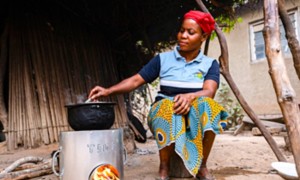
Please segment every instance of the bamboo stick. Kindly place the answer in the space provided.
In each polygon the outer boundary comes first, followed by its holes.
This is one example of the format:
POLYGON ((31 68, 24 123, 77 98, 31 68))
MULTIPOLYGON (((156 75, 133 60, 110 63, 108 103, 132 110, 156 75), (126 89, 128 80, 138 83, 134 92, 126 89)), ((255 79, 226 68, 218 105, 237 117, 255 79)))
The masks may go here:
MULTIPOLYGON (((16 31, 16 33, 14 37, 16 39, 15 52, 15 56, 17 64, 17 77, 16 75, 17 81, 17 86, 15 94, 17 94, 17 99, 15 99, 16 106, 18 111, 17 110, 18 119, 15 119, 17 125, 15 129, 16 131, 17 137, 15 147, 16 150, 18 148, 18 144, 22 144, 22 140, 21 139, 23 131, 22 122, 22 114, 23 116, 22 107, 23 100, 22 93, 22 78, 18 78, 18 77, 22 77, 21 69, 22 63, 18 58, 21 53, 20 52, 20 47, 19 49, 20 41, 20 35, 19 31, 16 31)), ((16 18, 16 29, 17 29, 21 28, 17 25, 19 25, 16 18)))
POLYGON ((38 47, 38 42, 36 41, 40 40, 36 38, 35 24, 33 21, 33 19, 31 19, 32 23, 33 23, 30 34, 30 40, 32 40, 31 44, 32 42, 33 47, 32 47, 36 52, 32 54, 33 63, 33 67, 36 73, 36 83, 38 95, 38 99, 39 107, 41 118, 41 123, 42 135, 43 143, 48 144, 50 143, 49 136, 47 128, 48 122, 47 124, 48 114, 45 106, 45 100, 46 102, 42 74, 40 68, 41 67, 39 59, 41 58, 40 55, 38 47))
POLYGON ((55 118, 54 122, 55 134, 55 140, 57 143, 58 139, 58 135, 60 131, 61 133, 62 128, 62 124, 61 120, 62 118, 61 103, 60 98, 61 100, 60 85, 60 81, 61 81, 59 77, 60 77, 58 73, 62 71, 59 71, 59 67, 60 67, 57 63, 57 56, 56 58, 57 53, 54 49, 55 45, 55 42, 51 33, 52 32, 48 32, 48 38, 47 38, 49 42, 49 54, 50 58, 49 60, 53 63, 51 64, 53 67, 52 74, 52 78, 54 81, 51 87, 53 87, 52 96, 53 99, 52 99, 54 106, 54 112, 55 118))
POLYGON ((47 134, 44 129, 40 128, 43 126, 43 118, 41 115, 41 113, 39 105, 39 99, 38 92, 36 92, 37 88, 37 77, 38 75, 36 71, 35 70, 35 52, 34 54, 35 47, 32 30, 33 24, 30 20, 31 19, 29 16, 28 22, 27 20, 28 25, 26 29, 27 31, 28 52, 31 52, 32 56, 30 56, 30 70, 33 74, 32 75, 32 84, 31 82, 33 98, 32 100, 34 105, 34 107, 31 107, 35 110, 34 111, 32 115, 32 121, 34 122, 31 127, 37 129, 37 136, 39 137, 32 137, 33 139, 33 141, 37 141, 38 142, 34 142, 38 144, 45 140, 44 139, 44 134, 47 134))
MULTIPOLYGON (((12 75, 13 73, 13 64, 14 64, 12 60, 10 60, 9 61, 9 99, 8 108, 9 110, 13 108, 13 102, 12 104, 13 99, 12 96, 13 92, 14 80, 12 75)), ((12 120, 14 115, 14 113, 8 113, 8 120, 7 137, 7 150, 12 150, 13 148, 13 144, 14 138, 13 140, 12 132, 11 132, 13 128, 12 126, 13 122, 12 120)), ((13 35, 12 27, 13 27, 11 20, 11 17, 8 22, 9 30, 9 36, 13 35)), ((11 40, 10 39, 9 48, 9 55, 10 59, 12 59, 11 58, 13 54, 11 50, 12 48, 13 41, 11 40)))
MULTIPOLYGON (((68 73, 62 73, 61 75, 62 79, 60 79, 61 85, 62 83, 61 88, 59 91, 62 96, 60 99, 62 101, 62 105, 66 104, 71 100, 67 98, 71 95, 65 90, 69 87, 68 73)), ((57 60, 59 64, 60 63, 62 64, 60 72, 66 72, 67 67, 64 54, 63 51, 64 49, 63 42, 57 40, 57 44, 59 48, 59 52, 57 60)), ((62 106, 63 127, 63 131, 65 131, 69 130, 69 127, 66 116, 66 110, 64 106, 62 106)))
POLYGON ((41 106, 42 110, 45 114, 46 126, 45 126, 41 128, 45 128, 48 133, 48 139, 46 144, 50 144, 50 143, 54 142, 54 132, 53 125, 51 120, 52 116, 49 103, 49 84, 49 80, 47 80, 47 76, 48 68, 44 66, 45 56, 45 47, 43 43, 41 43, 42 38, 45 38, 39 33, 38 28, 41 22, 35 22, 35 28, 34 28, 37 41, 36 40, 37 45, 36 48, 40 51, 37 51, 37 61, 38 67, 37 71, 39 72, 39 76, 41 77, 40 86, 42 87, 40 91, 43 99, 42 104, 43 102, 43 106, 41 106))
POLYGON ((42 57, 43 55, 42 61, 42 65, 44 70, 45 78, 45 83, 47 99, 47 104, 49 112, 49 118, 50 128, 48 124, 48 126, 53 132, 53 134, 51 134, 50 143, 57 142, 58 140, 57 121, 56 123, 57 119, 56 114, 57 114, 55 104, 56 90, 55 92, 56 80, 54 76, 53 76, 55 69, 55 67, 53 63, 52 52, 48 53, 49 49, 51 51, 49 44, 52 41, 49 41, 48 34, 45 30, 42 30, 42 27, 39 26, 38 30, 39 28, 40 37, 44 37, 42 41, 43 46, 43 50, 42 57))
POLYGON ((31 69, 32 65, 32 61, 29 55, 28 54, 31 50, 29 47, 29 33, 28 29, 31 27, 27 25, 31 22, 27 22, 24 26, 25 26, 23 36, 25 44, 23 44, 23 52, 25 60, 25 67, 24 65, 25 73, 24 79, 25 83, 25 89, 26 105, 26 109, 28 121, 27 122, 29 131, 29 135, 28 139, 30 140, 30 147, 37 147, 41 142, 40 133, 38 129, 38 125, 37 120, 41 118, 40 117, 38 111, 36 110, 37 108, 36 97, 34 91, 35 93, 35 84, 34 80, 35 78, 33 73, 34 71, 35 70, 31 69))
MULTIPOLYGON (((22 84, 19 84, 22 90, 21 94, 22 94, 21 106, 23 117, 19 120, 21 121, 23 130, 20 138, 21 138, 23 146, 26 148, 31 147, 33 146, 33 142, 30 135, 30 123, 31 119, 29 118, 30 116, 30 109, 27 105, 28 101, 31 101, 29 97, 28 97, 26 93, 29 86, 27 79, 28 74, 26 52, 24 49, 25 47, 24 43, 26 38, 25 39, 24 31, 20 31, 20 38, 19 36, 20 41, 19 45, 20 51, 23 56, 18 56, 19 61, 22 61, 21 67, 23 67, 20 72, 23 76, 22 80, 22 84)), ((23 21, 18 24, 22 27, 24 27, 23 21)))

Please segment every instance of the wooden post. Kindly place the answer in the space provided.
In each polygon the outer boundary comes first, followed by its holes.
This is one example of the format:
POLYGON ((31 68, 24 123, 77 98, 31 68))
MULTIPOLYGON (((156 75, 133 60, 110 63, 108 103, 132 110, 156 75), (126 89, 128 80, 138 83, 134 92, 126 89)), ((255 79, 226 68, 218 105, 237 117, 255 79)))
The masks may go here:
POLYGON ((265 40, 266 50, 266 54, 270 70, 269 71, 273 84, 277 96, 277 100, 280 106, 284 118, 291 144, 297 171, 298 175, 300 175, 300 113, 296 99, 296 95, 291 85, 287 74, 285 65, 284 60, 281 49, 280 36, 279 24, 278 9, 278 4, 277 0, 264 0, 264 6, 265 26, 263 31, 265 40))
POLYGON ((278 7, 279 15, 286 33, 285 33, 290 50, 293 58, 295 71, 296 71, 299 81, 300 79, 300 45, 298 39, 297 41, 297 37, 295 29, 291 20, 285 8, 285 0, 279 0, 278 3, 278 7))

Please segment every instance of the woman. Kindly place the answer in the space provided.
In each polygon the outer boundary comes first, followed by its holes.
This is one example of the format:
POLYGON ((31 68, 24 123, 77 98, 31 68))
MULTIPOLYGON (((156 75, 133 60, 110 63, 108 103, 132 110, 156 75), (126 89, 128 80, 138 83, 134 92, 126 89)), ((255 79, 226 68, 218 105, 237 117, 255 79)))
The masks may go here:
POLYGON ((159 173, 159 179, 163 180, 168 179, 170 156, 175 151, 182 159, 188 171, 199 179, 214 179, 207 169, 206 164, 216 134, 220 133, 226 125, 226 120, 227 114, 221 106, 212 100, 217 90, 219 82, 219 66, 217 61, 204 55, 201 51, 201 46, 214 29, 215 25, 215 21, 210 14, 197 11, 190 11, 184 15, 183 21, 180 30, 177 35, 178 44, 173 51, 161 53, 155 57, 135 75, 132 76, 111 87, 107 88, 97 86, 90 91, 89 98, 94 100, 102 96, 129 92, 137 88, 143 84, 151 82, 158 77, 160 78, 160 90, 156 98, 155 102, 152 106, 148 118, 148 124, 157 142, 159 149, 160 162, 159 173))

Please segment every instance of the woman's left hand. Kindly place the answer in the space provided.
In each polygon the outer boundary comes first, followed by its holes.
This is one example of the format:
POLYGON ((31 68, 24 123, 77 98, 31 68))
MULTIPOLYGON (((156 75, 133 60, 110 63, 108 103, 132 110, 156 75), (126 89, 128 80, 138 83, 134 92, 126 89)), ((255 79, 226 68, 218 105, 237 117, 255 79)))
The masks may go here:
POLYGON ((185 94, 179 94, 174 97, 174 107, 173 105, 174 113, 177 114, 182 115, 186 115, 189 111, 193 101, 196 97, 195 96, 193 93, 189 93, 185 94))

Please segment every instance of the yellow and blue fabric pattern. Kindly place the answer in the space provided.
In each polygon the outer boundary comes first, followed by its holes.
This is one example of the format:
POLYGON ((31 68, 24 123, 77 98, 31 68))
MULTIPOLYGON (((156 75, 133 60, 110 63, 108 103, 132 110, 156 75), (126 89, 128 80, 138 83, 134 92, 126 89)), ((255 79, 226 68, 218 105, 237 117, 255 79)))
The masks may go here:
POLYGON ((224 108, 211 98, 205 97, 201 97, 193 101, 190 111, 186 116, 178 115, 174 114, 173 109, 174 102, 173 101, 173 97, 167 97, 153 104, 149 113, 148 120, 148 124, 157 142, 159 150, 175 142, 175 151, 182 159, 188 171, 194 176, 197 174, 201 164, 203 156, 203 148, 202 141, 205 131, 211 130, 217 134, 221 133, 228 123, 226 119, 228 115, 224 108))

